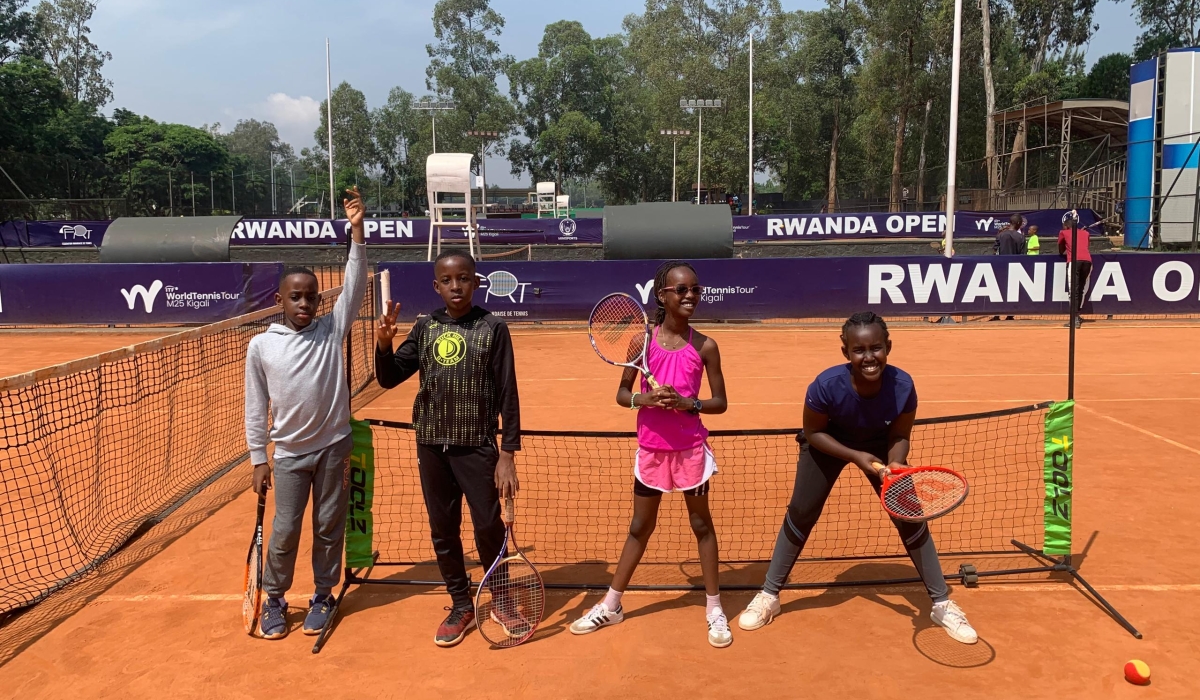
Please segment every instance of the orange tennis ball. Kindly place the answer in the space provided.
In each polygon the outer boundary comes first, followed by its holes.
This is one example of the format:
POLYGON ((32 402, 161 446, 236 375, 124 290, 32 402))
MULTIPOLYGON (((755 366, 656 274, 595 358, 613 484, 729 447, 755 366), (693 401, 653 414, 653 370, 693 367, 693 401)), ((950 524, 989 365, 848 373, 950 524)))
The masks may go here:
POLYGON ((1149 683, 1151 675, 1149 666, 1144 662, 1140 660, 1132 660, 1124 665, 1124 674, 1127 681, 1134 684, 1143 685, 1149 683))

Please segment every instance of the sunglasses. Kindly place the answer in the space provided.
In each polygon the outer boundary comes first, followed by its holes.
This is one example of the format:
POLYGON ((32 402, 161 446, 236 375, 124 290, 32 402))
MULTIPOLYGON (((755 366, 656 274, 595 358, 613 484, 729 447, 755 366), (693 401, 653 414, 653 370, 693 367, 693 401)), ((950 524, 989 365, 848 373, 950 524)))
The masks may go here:
POLYGON ((680 296, 686 295, 689 291, 698 297, 704 293, 704 287, 697 285, 689 286, 681 284, 671 287, 665 287, 663 291, 671 291, 680 296))

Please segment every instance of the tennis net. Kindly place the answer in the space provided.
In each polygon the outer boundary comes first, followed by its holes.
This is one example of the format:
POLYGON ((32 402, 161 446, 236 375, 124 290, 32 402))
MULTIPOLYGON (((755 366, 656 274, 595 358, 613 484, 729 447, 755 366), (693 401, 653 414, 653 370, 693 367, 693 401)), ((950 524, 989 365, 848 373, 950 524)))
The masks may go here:
MULTIPOLYGON (((521 489, 517 502, 517 531, 529 557, 540 566, 577 567, 572 576, 605 576, 586 567, 606 568, 618 561, 632 515, 632 468, 636 443, 635 433, 526 431, 517 460, 521 489)), ((1013 538, 1039 549, 1043 544, 1044 428, 1047 403, 1008 410, 921 420, 914 427, 910 463, 950 466, 964 473, 970 485, 970 497, 960 508, 930 524, 940 552, 947 558, 956 555, 1013 554, 1013 538)), ((712 432, 709 441, 720 467, 710 493, 710 504, 724 565, 768 562, 792 491, 799 448, 796 429, 712 432)), ((416 464, 414 434, 409 424, 372 420, 375 456, 374 529, 378 565, 417 565, 434 560, 416 464)), ((802 561, 856 560, 906 556, 898 536, 862 473, 849 467, 837 482, 803 554, 802 561)), ((676 568, 661 583, 669 583, 689 574, 683 565, 697 560, 697 546, 681 496, 663 498, 656 527, 642 561, 676 568)), ((478 561, 468 534, 464 538, 468 559, 478 561)), ((470 533, 469 511, 464 513, 464 533, 470 533)))
MULTIPOLYGON (((161 520, 193 495, 247 458, 244 423, 244 367, 249 340, 283 318, 280 308, 275 307, 77 361, 0 380, 0 615, 35 603, 56 590, 88 574, 151 525, 161 520)), ((361 310, 349 334, 347 372, 353 395, 358 396, 373 383, 373 327, 375 279, 369 281, 361 310)), ((318 314, 330 313, 342 290, 338 288, 323 292, 318 314)))

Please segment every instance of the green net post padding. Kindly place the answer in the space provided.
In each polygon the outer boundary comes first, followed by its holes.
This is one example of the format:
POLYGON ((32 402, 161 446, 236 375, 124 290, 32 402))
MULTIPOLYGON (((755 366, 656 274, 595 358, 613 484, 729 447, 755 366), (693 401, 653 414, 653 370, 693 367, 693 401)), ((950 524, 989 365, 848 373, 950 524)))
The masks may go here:
POLYGON ((373 520, 372 513, 375 471, 373 442, 371 428, 367 421, 351 419, 353 445, 350 462, 346 535, 345 540, 346 564, 348 568, 369 567, 373 562, 373 520))
POLYGON ((1044 513, 1044 552, 1053 555, 1071 555, 1071 506, 1073 487, 1073 430, 1074 400, 1054 403, 1045 416, 1045 441, 1044 474, 1045 490, 1044 513))

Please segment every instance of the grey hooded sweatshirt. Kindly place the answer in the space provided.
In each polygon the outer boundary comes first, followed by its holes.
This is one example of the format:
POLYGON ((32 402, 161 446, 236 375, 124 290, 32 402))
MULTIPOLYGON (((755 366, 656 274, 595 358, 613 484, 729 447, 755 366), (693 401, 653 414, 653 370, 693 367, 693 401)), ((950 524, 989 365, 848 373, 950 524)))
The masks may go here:
POLYGON ((272 324, 267 331, 250 340, 245 368, 245 412, 246 436, 252 465, 267 463, 268 407, 273 423, 268 438, 275 443, 275 455, 285 457, 300 456, 328 447, 351 434, 349 392, 344 373, 343 341, 361 307, 366 284, 367 266, 363 244, 352 243, 345 274, 344 287, 331 313, 316 318, 304 329, 295 331, 282 324, 272 324))

